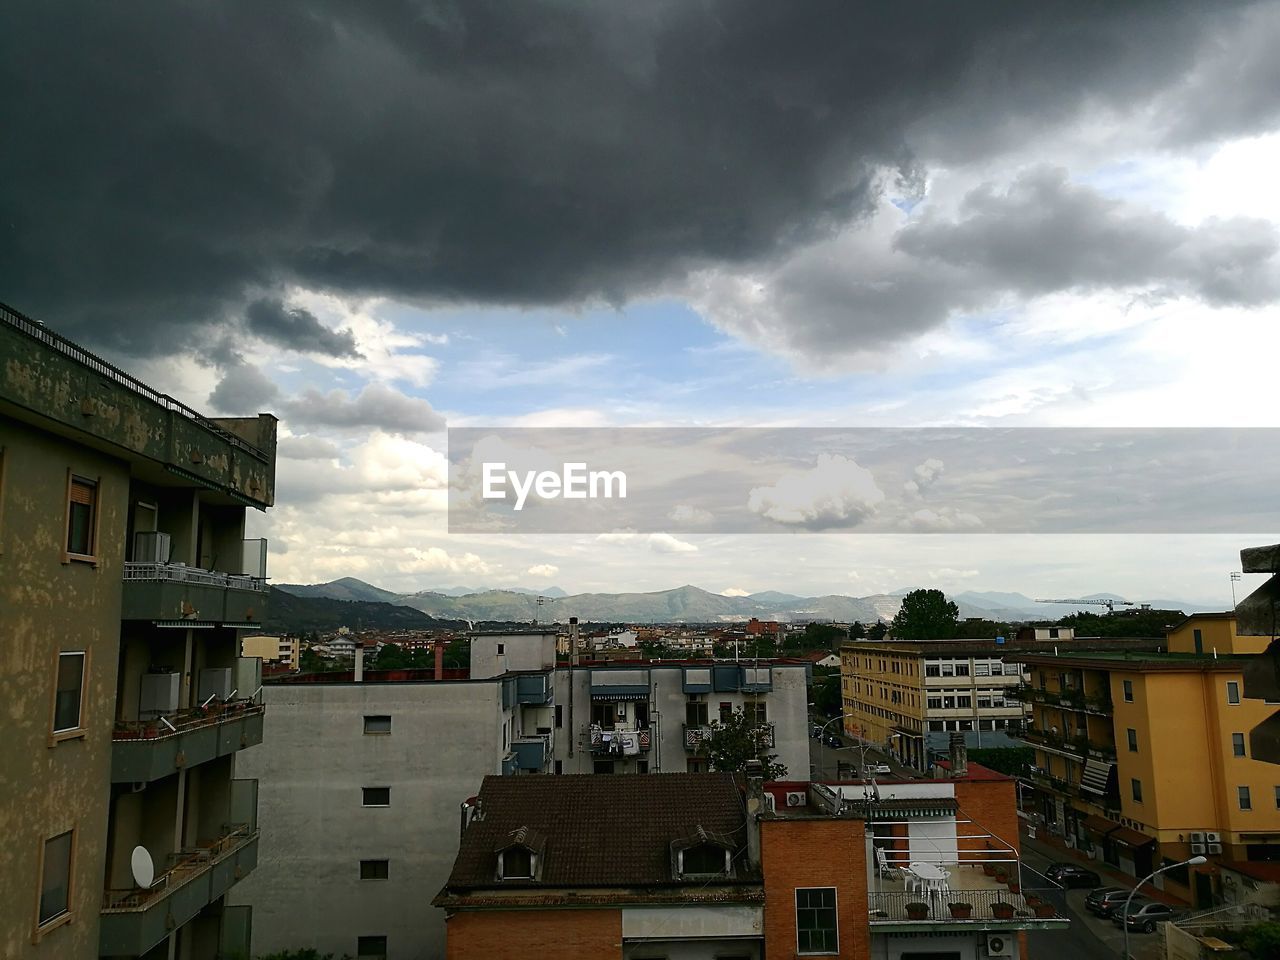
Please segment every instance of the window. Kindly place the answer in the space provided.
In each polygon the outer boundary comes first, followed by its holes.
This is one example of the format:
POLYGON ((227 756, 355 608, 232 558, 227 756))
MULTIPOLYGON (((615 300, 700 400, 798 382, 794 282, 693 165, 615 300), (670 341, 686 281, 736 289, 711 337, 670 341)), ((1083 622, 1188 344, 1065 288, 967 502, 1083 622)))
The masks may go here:
POLYGON ((500 875, 502 879, 533 879, 533 854, 528 848, 521 846, 512 846, 501 852, 500 859, 500 875))
POLYGON ((69 915, 71 871, 71 863, 73 848, 73 830, 46 840, 44 845, 38 915, 38 924, 42 927, 69 915))
POLYGON ((708 723, 708 705, 704 702, 688 702, 686 705, 686 725, 691 726, 706 726, 708 723))
POLYGON ((836 911, 836 889, 829 888, 801 888, 796 890, 797 951, 803 954, 833 954, 838 952, 838 935, 836 911))
POLYGON ((1137 731, 1133 728, 1127 728, 1126 732, 1128 747, 1129 752, 1138 752, 1137 731))
POLYGON ((357 942, 357 960, 386 960, 387 954, 387 938, 384 934, 379 936, 359 936, 357 942))
POLYGON ((390 805, 390 787, 364 787, 362 792, 363 800, 363 806, 370 807, 384 807, 390 805))
POLYGON ((618 712, 613 701, 597 701, 592 703, 592 724, 604 730, 614 730, 616 716, 618 712))
POLYGON ((1122 682, 1123 692, 1123 698, 1125 702, 1134 702, 1133 681, 1127 679, 1122 682))
POLYGON ((593 774, 614 774, 614 761, 610 760, 595 760, 593 764, 593 774))
POLYGON ((1235 681, 1227 681, 1226 685, 1227 693, 1227 700, 1229 704, 1236 705, 1241 703, 1240 695, 1239 682, 1235 681))
POLYGON ((364 715, 364 734, 391 734, 391 715, 364 715))
POLYGON ((389 878, 389 861, 385 859, 360 860, 360 880, 385 880, 389 878))
POLYGON ((559 760, 554 760, 554 775, 561 775, 563 772, 563 761, 559 760))
POLYGON ((561 728, 563 723, 563 704, 556 704, 554 708, 554 724, 557 729, 561 728))
POLYGON ((722 722, 726 722, 732 719, 733 709, 731 702, 719 702, 719 720, 722 722))
POLYGON ((1252 809, 1251 802, 1250 787, 1246 786, 1237 786, 1239 808, 1243 811, 1248 811, 1252 809))
POLYGON ((96 527, 97 482, 68 474, 68 500, 66 534, 66 558, 94 558, 96 527))
POLYGON ((705 843, 683 850, 680 855, 680 870, 682 875, 719 875, 727 873, 729 862, 728 850, 714 844, 705 843))
POLYGON ((1276 807, 1278 809, 1280 809, 1280 786, 1275 786, 1274 788, 1276 807))
POLYGON ((686 763, 686 772, 691 773, 702 773, 707 772, 707 763, 705 759, 699 758, 687 758, 686 763))
POLYGON ((1132 800, 1137 803, 1142 803, 1142 785, 1140 780, 1134 777, 1131 781, 1132 800))
POLYGON ((939 677, 941 674, 939 664, 930 662, 926 663, 925 676, 930 677, 939 677))
POLYGON ((1246 757, 1245 739, 1243 733, 1232 733, 1232 752, 1234 757, 1246 757))
POLYGON ((1203 654, 1203 641, 1202 630, 1198 628, 1193 630, 1194 645, 1195 653, 1199 654, 1203 654))
POLYGON ((499 656, 505 655, 505 644, 498 642, 496 651, 499 656))
POLYGON ((86 656, 85 652, 61 652, 58 658, 55 698, 53 716, 53 732, 56 735, 82 730, 82 707, 84 672, 86 656))

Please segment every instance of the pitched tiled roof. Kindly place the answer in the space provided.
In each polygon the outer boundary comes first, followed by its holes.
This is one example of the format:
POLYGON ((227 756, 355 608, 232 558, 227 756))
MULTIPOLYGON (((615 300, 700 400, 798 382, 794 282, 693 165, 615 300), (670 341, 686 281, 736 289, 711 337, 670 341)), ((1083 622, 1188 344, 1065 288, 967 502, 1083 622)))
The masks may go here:
POLYGON ((482 888, 613 887, 661 886, 681 882, 671 876, 671 842, 694 835, 699 828, 727 841, 734 853, 735 873, 733 880, 759 879, 745 867, 745 808, 741 792, 730 773, 641 775, 486 776, 478 796, 484 819, 475 820, 466 828, 446 891, 454 892, 482 888), (512 832, 523 829, 544 840, 539 880, 501 881, 496 880, 497 851, 510 844, 512 832))

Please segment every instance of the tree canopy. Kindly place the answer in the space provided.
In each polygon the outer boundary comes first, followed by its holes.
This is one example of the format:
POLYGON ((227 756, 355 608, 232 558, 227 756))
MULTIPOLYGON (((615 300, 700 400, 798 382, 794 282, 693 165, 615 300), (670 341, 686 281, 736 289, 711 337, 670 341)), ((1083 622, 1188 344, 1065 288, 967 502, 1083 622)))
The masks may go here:
POLYGON ((736 709, 727 719, 711 721, 709 735, 702 741, 700 753, 707 757, 713 770, 725 772, 743 772, 749 760, 755 759, 761 761, 766 779, 774 780, 784 778, 788 770, 785 765, 777 760, 777 755, 771 752, 771 729, 768 725, 760 723, 741 709, 736 709))
POLYGON ((942 591, 934 589, 918 589, 910 592, 903 598, 901 608, 892 621, 893 634, 896 639, 913 641, 954 638, 958 632, 959 614, 957 605, 946 598, 942 591))

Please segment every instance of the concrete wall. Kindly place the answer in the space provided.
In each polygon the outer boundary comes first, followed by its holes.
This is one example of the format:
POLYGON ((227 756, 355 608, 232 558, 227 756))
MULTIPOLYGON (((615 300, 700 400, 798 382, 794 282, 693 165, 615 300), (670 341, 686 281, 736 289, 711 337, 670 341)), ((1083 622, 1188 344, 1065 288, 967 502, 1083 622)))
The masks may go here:
POLYGON ((358 935, 387 935, 390 960, 430 960, 444 956, 444 913, 428 904, 445 883, 458 848, 460 802, 476 794, 484 775, 499 773, 502 750, 501 689, 498 683, 269 684, 263 692, 267 706, 263 744, 236 757, 236 776, 259 778, 260 859, 257 869, 229 894, 229 902, 254 906, 254 953, 308 947, 327 953, 354 955, 358 935), (389 859, 389 880, 359 880, 360 859, 389 859), (390 786, 391 807, 363 808, 362 786, 390 786), (363 715, 391 715, 390 735, 364 735, 363 715))
POLYGON ((509 671, 523 671, 549 669, 555 666, 556 646, 556 632, 552 630, 546 633, 480 634, 472 635, 470 649, 470 675, 473 680, 488 679, 499 676, 509 671))
POLYGON ((125 464, 69 441, 40 432, 0 415, 0 618, 5 635, 0 647, 0 690, 4 736, 0 738, 0 837, 0 956, 7 958, 87 958, 97 956, 97 920, 103 885, 110 786, 111 734, 115 696, 128 471, 125 464), (33 944, 44 840, 74 828, 71 920, 33 944), (98 480, 98 563, 62 562, 65 539, 67 471, 98 480), (88 651, 81 720, 84 734, 56 741, 51 735, 58 652, 88 651))

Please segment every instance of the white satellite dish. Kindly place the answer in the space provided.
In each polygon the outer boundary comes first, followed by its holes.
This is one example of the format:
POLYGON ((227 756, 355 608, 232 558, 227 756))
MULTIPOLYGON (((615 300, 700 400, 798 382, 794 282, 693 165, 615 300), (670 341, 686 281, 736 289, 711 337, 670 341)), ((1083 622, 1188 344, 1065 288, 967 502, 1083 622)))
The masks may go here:
POLYGON ((139 888, 149 889, 154 881, 154 864, 151 856, 144 846, 138 845, 133 849, 131 857, 131 868, 133 877, 139 888))

